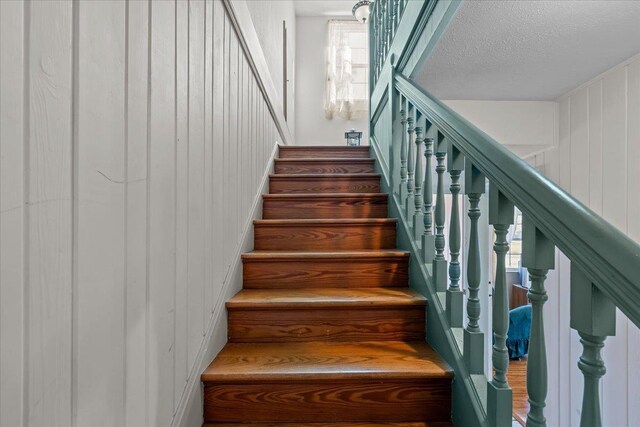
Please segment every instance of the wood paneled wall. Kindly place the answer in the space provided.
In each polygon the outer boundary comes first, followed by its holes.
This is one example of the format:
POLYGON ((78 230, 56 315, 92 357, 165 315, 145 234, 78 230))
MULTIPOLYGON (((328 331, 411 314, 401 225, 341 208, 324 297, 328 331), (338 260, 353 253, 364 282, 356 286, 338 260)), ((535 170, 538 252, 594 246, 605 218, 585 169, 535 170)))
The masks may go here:
MULTIPOLYGON (((558 155, 550 155, 545 161, 545 172, 579 200, 636 241, 640 241, 640 117, 640 56, 636 56, 559 99, 559 140, 558 155)), ((578 335, 569 328, 569 263, 565 255, 559 254, 556 271, 551 272, 548 284, 549 300, 545 307, 545 318, 550 381, 547 414, 549 425, 579 426, 583 378, 577 367, 577 361, 582 351, 578 335)), ((618 311, 615 337, 607 338, 603 352, 607 372, 603 379, 601 393, 604 426, 636 426, 640 417, 640 409, 637 404, 640 391, 640 330, 618 311)))
POLYGON ((72 1, 0 1, 1 23, 0 266, 0 426, 167 426, 178 423, 190 390, 198 387, 200 370, 220 313, 225 313, 222 301, 260 190, 277 142, 283 142, 273 104, 227 3, 216 0, 70 2, 72 1))

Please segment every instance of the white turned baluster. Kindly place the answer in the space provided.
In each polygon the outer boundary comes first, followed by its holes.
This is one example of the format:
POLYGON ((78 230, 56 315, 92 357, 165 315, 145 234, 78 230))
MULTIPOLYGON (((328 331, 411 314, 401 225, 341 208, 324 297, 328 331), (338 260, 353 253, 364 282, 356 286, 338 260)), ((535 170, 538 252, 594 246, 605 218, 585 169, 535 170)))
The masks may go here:
POLYGON ((494 374, 493 379, 488 383, 487 415, 489 424, 495 426, 510 425, 512 409, 512 391, 509 386, 506 375, 508 368, 508 353, 506 345, 506 341, 509 321, 508 317, 509 305, 505 258, 509 248, 506 236, 510 226, 514 220, 514 205, 491 181, 489 195, 489 222, 495 229, 496 239, 494 245, 494 250, 496 254, 496 272, 493 296, 493 333, 494 341, 492 355, 494 374))

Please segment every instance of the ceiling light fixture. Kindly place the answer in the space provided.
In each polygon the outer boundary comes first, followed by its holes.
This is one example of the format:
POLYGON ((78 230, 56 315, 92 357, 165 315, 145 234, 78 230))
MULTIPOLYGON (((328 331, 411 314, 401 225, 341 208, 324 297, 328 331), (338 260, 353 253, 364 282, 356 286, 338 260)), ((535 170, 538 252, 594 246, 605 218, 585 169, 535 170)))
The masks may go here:
POLYGON ((352 13, 358 22, 365 23, 368 21, 370 10, 369 12, 370 0, 361 0, 354 5, 352 9, 352 13))

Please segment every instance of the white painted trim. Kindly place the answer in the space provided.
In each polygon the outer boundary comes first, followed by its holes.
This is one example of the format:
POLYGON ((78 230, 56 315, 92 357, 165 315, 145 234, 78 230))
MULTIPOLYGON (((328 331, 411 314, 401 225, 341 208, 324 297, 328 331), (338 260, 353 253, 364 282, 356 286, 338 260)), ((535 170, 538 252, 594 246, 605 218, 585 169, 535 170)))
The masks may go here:
MULTIPOLYGON (((219 325, 225 318, 227 313, 225 308, 226 298, 218 296, 210 322, 207 328, 205 337, 197 354, 193 368, 188 377, 188 381, 170 427, 191 427, 202 425, 203 412, 202 407, 202 387, 195 387, 201 384, 200 376, 203 371, 226 343, 226 338, 222 344, 213 342, 214 333, 219 332, 219 325), (193 424, 196 419, 198 424, 193 424), (200 399, 199 404, 196 399, 200 399)), ((220 291, 220 296, 224 295, 230 291, 235 278, 239 280, 241 286, 242 270, 241 254, 253 247, 253 221, 262 216, 262 195, 268 192, 269 176, 273 170, 274 160, 278 152, 279 146, 275 143, 273 149, 254 198, 250 213, 243 228, 243 232, 237 246, 234 251, 233 261, 224 275, 225 279, 220 291)), ((227 332, 225 328, 224 333, 225 339, 227 332)))
POLYGON ((244 0, 222 0, 236 31, 242 47, 245 53, 267 103, 271 114, 281 137, 283 145, 294 145, 294 140, 284 116, 282 106, 278 98, 276 89, 270 74, 264 54, 248 8, 244 0))
POLYGON ((575 88, 556 99, 556 102, 560 102, 565 99, 570 97, 578 92, 600 80, 619 69, 627 66, 636 60, 640 59, 640 53, 638 53, 617 65, 607 70, 575 88))

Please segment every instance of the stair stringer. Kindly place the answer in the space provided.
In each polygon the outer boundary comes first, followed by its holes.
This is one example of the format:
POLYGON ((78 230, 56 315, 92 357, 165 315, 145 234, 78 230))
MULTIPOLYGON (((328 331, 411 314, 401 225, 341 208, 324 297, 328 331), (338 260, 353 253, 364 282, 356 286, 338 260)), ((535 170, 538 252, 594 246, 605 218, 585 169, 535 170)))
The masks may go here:
POLYGON ((409 287, 427 298, 429 309, 427 313, 427 341, 453 369, 455 374, 452 386, 452 419, 455 425, 461 427, 492 427, 487 423, 485 408, 486 396, 478 394, 478 388, 486 385, 486 378, 482 375, 470 375, 463 359, 462 350, 462 335, 460 327, 460 340, 449 326, 444 305, 444 297, 438 295, 431 277, 431 267, 421 262, 421 251, 414 240, 412 230, 402 212, 398 195, 394 193, 389 179, 390 174, 386 167, 375 137, 371 136, 372 155, 377 160, 375 164, 376 172, 381 173, 381 192, 389 194, 388 216, 398 220, 397 233, 397 249, 410 252, 411 259, 409 266, 409 287))

